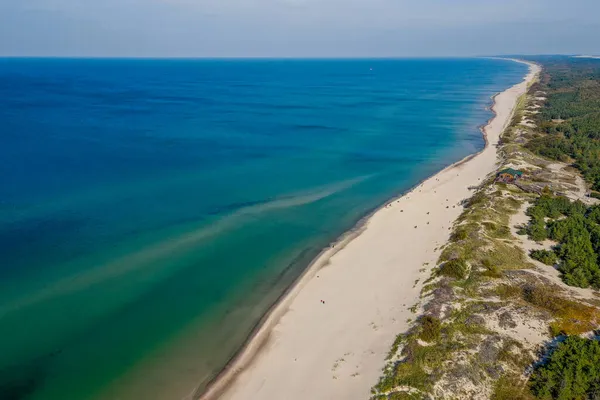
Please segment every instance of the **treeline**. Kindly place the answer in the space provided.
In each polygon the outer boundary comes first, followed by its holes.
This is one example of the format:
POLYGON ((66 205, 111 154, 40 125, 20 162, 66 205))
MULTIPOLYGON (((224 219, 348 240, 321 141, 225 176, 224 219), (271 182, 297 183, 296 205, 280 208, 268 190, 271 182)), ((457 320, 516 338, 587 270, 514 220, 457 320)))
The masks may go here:
POLYGON ((549 356, 547 362, 535 369, 530 380, 530 388, 537 397, 543 399, 579 399, 583 400, 600 398, 600 343, 595 340, 586 339, 575 336, 570 336, 555 349, 549 356))
POLYGON ((549 158, 565 162, 572 162, 574 166, 580 170, 585 178, 595 190, 600 190, 600 60, 563 57, 553 57, 535 61, 542 62, 544 69, 540 82, 532 90, 545 92, 546 99, 545 104, 536 118, 541 134, 526 145, 533 152, 549 158))
POLYGON ((522 233, 527 233, 532 240, 539 241, 550 239, 560 243, 550 251, 532 251, 530 256, 547 264, 558 262, 558 267, 562 274, 563 280, 569 285, 586 288, 590 287, 600 289, 600 206, 594 206, 588 207, 580 201, 573 202, 564 197, 556 197, 544 193, 527 211, 527 215, 531 218, 529 224, 522 233))
MULTIPOLYGON (((539 57, 533 60, 543 65, 544 70, 540 82, 531 88, 534 93, 544 92, 545 102, 535 118, 540 131, 525 145, 533 152, 548 158, 570 163, 578 169, 595 190, 600 190, 600 60, 559 57, 539 57)), ((550 239, 559 243, 550 250, 535 250, 530 253, 531 257, 549 265, 557 265, 565 282, 571 286, 600 288, 600 206, 587 206, 581 202, 544 193, 527 211, 531 223, 521 231, 537 241, 550 239)), ((543 362, 535 366, 529 380, 529 388, 536 398, 543 399, 571 400, 600 399, 600 342, 594 339, 585 339, 574 334, 567 337, 544 357, 543 362)), ((579 320, 576 316, 570 315, 569 320, 579 320)))

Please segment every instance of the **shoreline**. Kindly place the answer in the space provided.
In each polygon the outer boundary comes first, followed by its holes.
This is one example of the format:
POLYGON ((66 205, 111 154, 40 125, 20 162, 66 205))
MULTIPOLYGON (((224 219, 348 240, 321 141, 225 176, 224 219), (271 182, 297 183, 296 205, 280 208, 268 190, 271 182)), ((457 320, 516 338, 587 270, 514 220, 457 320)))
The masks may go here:
MULTIPOLYGON (((281 295, 273 305, 257 323, 251 334, 234 357, 227 364, 223 369, 208 385, 202 394, 195 391, 183 399, 198 398, 202 400, 216 400, 227 394, 233 394, 226 399, 249 398, 258 394, 255 389, 261 390, 264 382, 257 385, 252 381, 252 377, 247 377, 250 383, 239 381, 243 374, 251 372, 252 368, 259 358, 265 355, 265 350, 274 340, 275 329, 291 310, 292 305, 309 283, 316 281, 317 274, 331 266, 334 257, 342 255, 344 250, 364 235, 374 222, 404 200, 410 200, 411 196, 421 193, 425 186, 435 186, 440 179, 459 170, 486 153, 493 153, 495 163, 497 152, 494 147, 501 134, 510 123, 520 94, 514 96, 508 115, 500 115, 497 109, 499 97, 524 86, 526 88, 539 72, 539 68, 536 64, 516 59, 504 59, 529 65, 529 71, 521 82, 491 97, 493 115, 486 124, 480 127, 485 143, 483 149, 448 166, 420 182, 407 191, 392 198, 361 218, 354 227, 347 231, 318 254, 309 264, 304 271, 281 295), (503 117, 502 126, 492 132, 495 136, 490 141, 491 130, 495 121, 503 117), (241 389, 231 387, 238 383, 243 384, 241 389), (243 392, 239 397, 234 396, 238 392, 243 392)), ((403 314, 397 308, 401 303, 391 305, 396 314, 403 314)), ((376 371, 378 375, 384 364, 382 359, 376 371)), ((284 365, 271 365, 274 370, 283 369, 284 365)), ((481 180, 471 181, 469 186, 479 185, 481 180)), ((455 210, 457 204, 454 202, 445 207, 453 206, 450 210, 455 210)), ((321 398, 337 398, 324 393, 321 398)), ((371 380, 368 389, 375 384, 377 380, 371 380)), ((449 222, 450 226, 457 217, 453 217, 449 222)), ((428 242, 424 244, 434 247, 434 243, 428 242)), ((307 393, 296 393, 303 398, 307 393)), ((403 329, 397 329, 394 334, 400 333, 403 329)), ((339 363, 335 363, 333 369, 337 369, 339 363)), ((386 343, 384 347, 388 349, 390 343, 386 343)), ((416 281, 413 290, 418 286, 416 281)), ((487 174, 493 171, 483 171, 487 174)), ((432 253, 437 252, 437 246, 432 253)), ((417 295, 413 300, 419 300, 417 295)), ((334 374, 334 380, 339 380, 334 374)), ((280 385, 286 385, 282 381, 280 385)), ((406 226, 403 230, 408 231, 406 226)), ((289 390, 287 385, 284 389, 289 390)))
MULTIPOLYGON (((238 362, 242 361, 237 359, 246 351, 251 342, 258 339, 257 337, 266 325, 272 314, 278 312, 277 308, 283 305, 286 300, 294 300, 288 297, 297 286, 301 286, 302 281, 319 260, 324 262, 319 268, 325 267, 329 259, 362 233, 370 219, 379 211, 395 201, 411 193, 426 181, 447 170, 452 169, 466 163, 485 150, 488 145, 487 138, 483 130, 486 124, 479 127, 485 143, 483 149, 475 153, 468 155, 436 172, 435 174, 423 179, 410 188, 386 201, 381 205, 374 208, 358 220, 353 227, 343 233, 315 256, 300 275, 279 295, 273 304, 253 327, 251 333, 241 346, 239 351, 226 363, 221 372, 211 379, 202 393, 193 392, 180 400, 196 399, 203 400, 216 400, 227 388, 219 390, 217 386, 226 385, 235 380, 235 376, 225 378, 228 374, 242 371, 229 371, 238 362), (219 385, 220 380, 224 381, 219 385)), ((254 356, 263 347, 259 344, 250 357, 254 356)), ((243 370, 247 365, 239 365, 236 369, 243 370)), ((492 102, 498 94, 491 96, 492 102)), ((267 336, 263 341, 269 340, 267 336)), ((252 362, 251 358, 248 363, 252 362)))
MULTIPOLYGON (((262 348, 269 337, 259 338, 263 330, 270 330, 279 319, 280 315, 275 315, 284 310, 277 310, 293 300, 292 294, 295 289, 301 290, 303 280, 313 278, 307 276, 311 271, 316 272, 327 265, 329 259, 362 233, 371 218, 388 205, 412 192, 425 182, 443 172, 457 167, 469 161, 485 150, 488 145, 487 137, 484 132, 486 124, 479 127, 485 143, 483 149, 475 153, 468 155, 457 161, 445 167, 434 174, 420 181, 409 189, 400 194, 396 195, 360 218, 353 227, 346 231, 319 252, 289 287, 285 289, 263 316, 253 327, 251 333, 241 346, 239 351, 228 361, 220 373, 207 383, 206 389, 201 393, 193 392, 180 400, 196 399, 201 400, 216 400, 228 389, 223 387, 235 381, 235 376, 252 363, 254 357, 262 348), (254 341, 260 341, 253 346, 252 353, 247 355, 248 360, 242 360, 243 354, 252 349, 248 349, 254 341), (322 265, 316 265, 320 260, 322 265), (275 321, 269 321, 272 317, 275 321), (241 362, 244 365, 236 365, 241 362)), ((498 93, 490 97, 493 102, 498 93)), ((489 121, 496 117, 494 113, 489 121)))

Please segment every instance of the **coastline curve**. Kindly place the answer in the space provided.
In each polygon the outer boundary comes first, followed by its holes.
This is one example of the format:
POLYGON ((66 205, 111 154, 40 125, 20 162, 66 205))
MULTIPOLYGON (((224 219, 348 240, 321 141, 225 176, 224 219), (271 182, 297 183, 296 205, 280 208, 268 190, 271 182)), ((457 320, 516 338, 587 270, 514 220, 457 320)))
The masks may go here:
MULTIPOLYGON (((526 88, 536 77, 540 70, 538 65, 530 62, 516 59, 504 59, 529 65, 529 71, 523 81, 492 97, 493 104, 491 108, 493 115, 481 129, 485 142, 483 149, 450 165, 416 185, 406 192, 391 199, 365 216, 350 230, 346 232, 338 239, 319 253, 288 289, 284 291, 274 304, 257 323, 251 334, 234 357, 227 364, 203 391, 196 389, 181 400, 216 400, 227 394, 243 373, 251 368, 273 339, 273 331, 290 310, 291 306, 301 293, 320 271, 331 264, 333 258, 342 254, 345 249, 358 238, 362 236, 376 219, 388 218, 393 205, 410 200, 413 195, 421 194, 423 190, 438 187, 437 183, 451 175, 461 176, 453 173, 489 152, 485 165, 495 166, 496 152, 495 145, 512 118, 517 98, 526 92, 526 88), (511 103, 507 114, 506 104, 499 105, 499 96, 509 94, 502 102, 511 103), (502 122, 498 127, 495 122, 502 122)), ((472 184, 478 184, 469 178, 464 179, 472 184)), ((436 253, 429 254, 428 249, 427 260, 436 253)), ((487 174, 491 171, 477 171, 487 174)), ((434 189, 430 194, 438 194, 434 189)), ((383 366, 383 361, 379 367, 383 366)))

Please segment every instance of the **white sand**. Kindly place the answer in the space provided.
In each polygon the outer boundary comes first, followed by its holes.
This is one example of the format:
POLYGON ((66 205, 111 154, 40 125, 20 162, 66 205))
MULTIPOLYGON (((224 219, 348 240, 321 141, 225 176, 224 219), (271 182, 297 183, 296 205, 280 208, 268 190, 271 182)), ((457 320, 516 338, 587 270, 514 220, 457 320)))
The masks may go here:
POLYGON ((286 297, 273 311, 263 326, 241 355, 203 398, 230 400, 319 400, 323 399, 364 400, 369 398, 371 388, 379 378, 388 352, 396 336, 410 327, 407 320, 416 316, 408 309, 419 301, 420 284, 415 284, 416 279, 425 280, 440 254, 435 249, 446 242, 453 222, 461 212, 460 201, 473 195, 467 187, 480 184, 487 175, 495 170, 497 161, 496 146, 501 133, 511 119, 513 109, 519 96, 526 92, 527 85, 539 71, 539 66, 530 64, 530 73, 523 82, 496 96, 493 108, 496 115, 484 129, 489 145, 480 153, 467 161, 445 169, 405 195, 373 214, 363 227, 344 244, 323 253, 313 264, 286 297))

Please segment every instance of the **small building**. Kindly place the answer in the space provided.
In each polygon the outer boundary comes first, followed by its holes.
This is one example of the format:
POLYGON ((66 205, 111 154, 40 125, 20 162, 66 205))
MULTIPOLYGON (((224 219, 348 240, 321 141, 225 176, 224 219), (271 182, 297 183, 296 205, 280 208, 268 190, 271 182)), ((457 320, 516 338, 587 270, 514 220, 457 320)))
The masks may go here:
POLYGON ((496 181, 499 182, 510 183, 517 180, 523 176, 523 172, 511 168, 507 168, 498 172, 496 177, 496 181))

